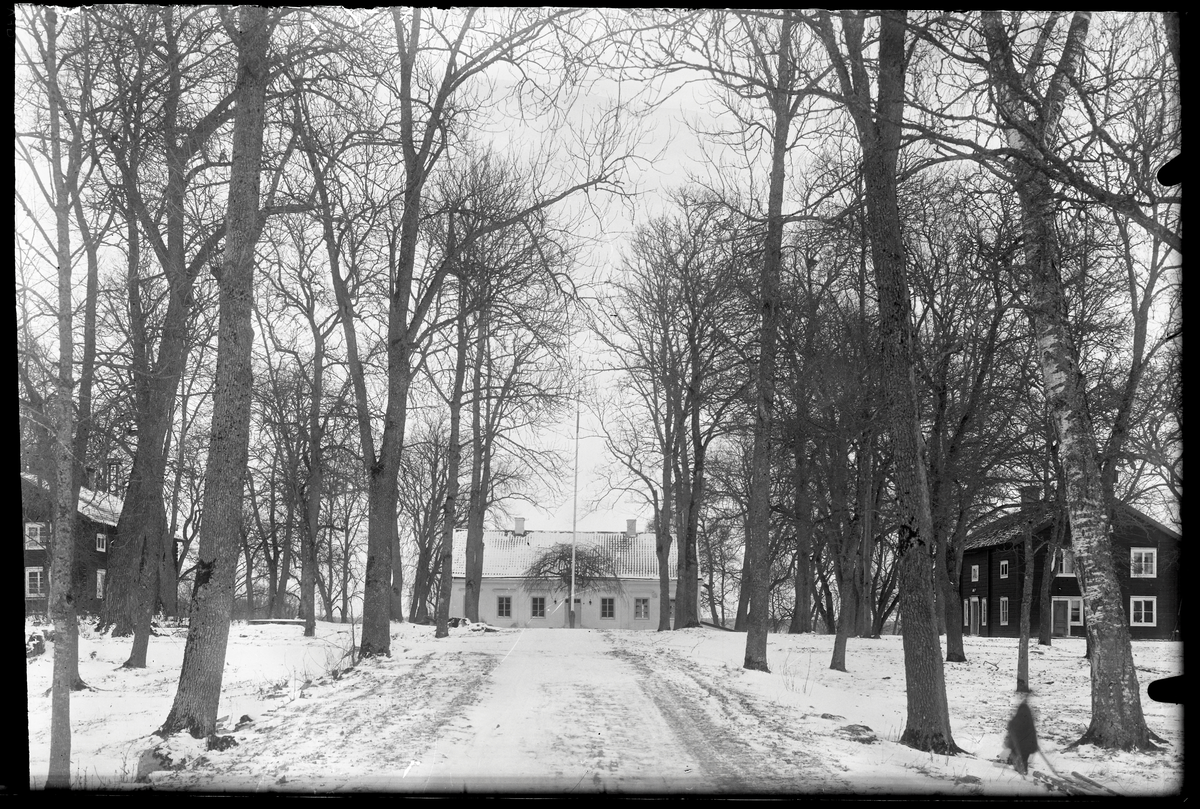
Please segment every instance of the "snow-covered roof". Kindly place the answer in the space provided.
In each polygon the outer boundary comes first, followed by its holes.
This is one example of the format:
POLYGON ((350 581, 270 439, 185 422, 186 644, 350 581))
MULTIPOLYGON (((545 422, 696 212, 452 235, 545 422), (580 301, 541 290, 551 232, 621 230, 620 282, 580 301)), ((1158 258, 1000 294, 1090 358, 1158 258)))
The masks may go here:
POLYGON ((1029 516, 1024 512, 1016 512, 1000 517, 967 537, 964 543, 965 550, 971 550, 1005 544, 1022 538, 1027 519, 1032 516, 1032 531, 1036 535, 1050 525, 1052 521, 1044 504, 1034 506, 1035 511, 1029 516))
MULTIPOLYGON (((490 530, 484 532, 483 576, 490 578, 520 578, 541 553, 559 543, 571 543, 572 531, 528 531, 523 534, 515 534, 511 531, 490 530)), ((658 564, 655 549, 655 535, 651 533, 639 533, 632 537, 622 532, 578 532, 576 540, 576 547, 601 547, 612 557, 618 576, 623 579, 658 579, 658 564)), ((465 571, 466 530, 457 530, 454 537, 452 571, 454 576, 463 576, 465 571)), ((677 567, 677 542, 671 542, 668 565, 668 577, 675 579, 677 567)))
MULTIPOLYGON (((1011 541, 1021 541, 1027 517, 1024 512, 1016 512, 1002 517, 988 524, 968 537, 964 546, 966 550, 971 550, 1005 544, 1011 541)), ((1117 519, 1120 526, 1127 527, 1135 523, 1154 528, 1177 542, 1182 537, 1172 529, 1135 508, 1120 502, 1117 507, 1117 519)), ((1043 503, 1034 505, 1032 532, 1036 535, 1053 524, 1053 512, 1050 505, 1043 503)))
MULTIPOLYGON (((122 499, 114 495, 81 487, 79 491, 78 509, 79 513, 95 522, 111 526, 117 526, 123 503, 122 499)), ((33 473, 22 473, 23 479, 47 492, 49 488, 33 473)))

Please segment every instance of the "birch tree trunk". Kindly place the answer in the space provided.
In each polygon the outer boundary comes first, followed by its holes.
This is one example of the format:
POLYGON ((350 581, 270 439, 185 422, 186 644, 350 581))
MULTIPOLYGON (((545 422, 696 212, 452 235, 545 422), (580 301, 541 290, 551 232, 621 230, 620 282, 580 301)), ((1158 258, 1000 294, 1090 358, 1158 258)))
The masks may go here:
POLYGON ((1112 556, 1111 527, 1105 502, 1094 429, 1085 405, 1083 383, 1078 366, 1078 351, 1070 337, 1068 308, 1059 266, 1060 254, 1055 227, 1055 192, 1048 178, 1037 169, 1043 151, 1049 149, 1060 120, 1068 88, 1081 59, 1090 22, 1089 12, 1074 13, 1062 52, 1039 109, 1029 110, 1017 90, 1028 90, 1033 78, 1017 74, 1011 44, 998 12, 984 12, 983 23, 993 95, 1008 146, 1022 156, 1009 162, 1021 208, 1024 251, 1030 278, 1030 309, 1048 409, 1059 444, 1058 450, 1064 471, 1066 500, 1076 564, 1082 583, 1091 665, 1092 720, 1084 735, 1075 743, 1122 749, 1149 749, 1154 746, 1144 718, 1129 634, 1112 556))
POLYGON ((255 248, 261 227, 259 208, 266 90, 269 79, 268 48, 270 33, 267 11, 263 7, 241 6, 237 24, 230 18, 225 26, 238 46, 237 94, 226 224, 226 239, 220 274, 218 345, 210 444, 203 499, 204 518, 183 663, 173 706, 158 733, 165 736, 185 730, 199 739, 215 732, 231 614, 248 449, 252 379, 251 355, 253 340, 252 318, 255 248))

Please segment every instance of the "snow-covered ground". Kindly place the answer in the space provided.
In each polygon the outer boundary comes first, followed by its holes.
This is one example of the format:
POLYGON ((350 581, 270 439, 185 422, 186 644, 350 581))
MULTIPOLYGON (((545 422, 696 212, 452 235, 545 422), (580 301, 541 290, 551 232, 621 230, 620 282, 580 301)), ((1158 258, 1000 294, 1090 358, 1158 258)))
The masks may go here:
MULTIPOLYGON (((237 747, 207 752, 203 741, 177 736, 164 745, 178 769, 153 771, 137 780, 144 752, 163 742, 152 734, 171 708, 186 632, 166 629, 151 641, 146 670, 121 670, 130 642, 98 636, 85 625, 80 638, 80 675, 93 689, 72 694, 73 772, 77 787, 97 790, 160 789, 202 791, 564 792, 933 794, 1046 796, 1052 788, 1002 763, 1005 725, 1020 700, 1015 692, 1016 640, 967 638, 968 663, 945 665, 954 740, 969 754, 951 757, 919 752, 896 743, 906 720, 901 638, 850 639, 846 673, 830 671, 831 635, 771 635, 768 674, 741 669, 746 635, 704 628, 667 633, 556 629, 452 630, 449 639, 436 640, 431 627, 393 623, 392 658, 365 661, 347 671, 351 626, 320 623, 316 639, 304 639, 300 626, 235 624, 231 630, 220 714, 237 747)), ((1183 672, 1181 642, 1134 642, 1134 652, 1148 725, 1166 742, 1154 753, 1064 750, 1086 730, 1090 713, 1089 672, 1082 639, 1058 639, 1051 648, 1032 646, 1030 674, 1039 741, 1054 769, 1078 785, 1074 772, 1123 795, 1178 795, 1183 789, 1183 706, 1152 702, 1145 693, 1150 681, 1183 672)), ((27 661, 31 788, 43 786, 48 764, 52 643, 45 654, 27 661)), ((1031 769, 1049 772, 1044 760, 1035 757, 1031 769)))

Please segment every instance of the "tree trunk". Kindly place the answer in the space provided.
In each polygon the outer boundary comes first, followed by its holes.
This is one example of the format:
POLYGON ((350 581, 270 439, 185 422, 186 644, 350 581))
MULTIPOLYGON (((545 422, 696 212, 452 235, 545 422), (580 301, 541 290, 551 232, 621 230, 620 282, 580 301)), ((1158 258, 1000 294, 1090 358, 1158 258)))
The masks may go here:
POLYGON ((698 583, 700 574, 697 552, 700 507, 703 496, 705 453, 704 446, 698 445, 699 439, 698 410, 693 410, 693 450, 691 480, 681 481, 681 488, 686 494, 686 511, 681 513, 683 529, 678 552, 679 564, 674 623, 674 629, 694 628, 700 625, 698 610, 698 583))
POLYGON ((1045 386, 1067 478, 1066 490, 1074 556, 1086 586, 1084 593, 1088 638, 1092 648, 1092 722, 1079 742, 1120 749, 1148 749, 1153 747, 1141 707, 1140 693, 1127 626, 1112 555, 1110 525, 1101 490, 1093 428, 1086 412, 1076 356, 1068 336, 1066 300, 1058 272, 1056 238, 1053 229, 1053 195, 1048 183, 1026 170, 1016 169, 1025 181, 1018 186, 1023 208, 1027 262, 1034 272, 1034 324, 1038 340, 1045 386))
POLYGON ((857 601, 851 585, 851 578, 848 574, 839 579, 839 592, 843 595, 840 599, 840 608, 837 621, 837 626, 830 666, 831 670, 847 671, 845 661, 847 640, 857 622, 857 601))
POLYGON ((433 544, 433 537, 427 537, 424 544, 419 548, 416 569, 414 573, 413 589, 410 604, 410 620, 415 623, 426 624, 430 622, 429 598, 432 587, 433 573, 430 567, 433 560, 432 548, 433 544))
POLYGON ((1028 668, 1029 656, 1029 647, 1031 628, 1030 624, 1033 593, 1033 583, 1035 567, 1035 560, 1032 535, 1032 516, 1026 522, 1024 532, 1022 570, 1022 600, 1020 616, 1020 628, 1016 692, 1021 693, 1030 693, 1028 668))
POLYGON ((946 662, 967 662, 964 645, 959 598, 959 583, 963 554, 963 546, 962 537, 957 535, 958 529, 956 533, 947 539, 944 574, 938 577, 938 581, 943 590, 943 612, 946 629, 946 662))
POLYGON ((791 50, 794 22, 793 11, 785 9, 780 24, 776 84, 770 99, 773 114, 771 165, 768 194, 767 227, 760 278, 759 354, 754 377, 754 400, 755 408, 748 512, 747 563, 749 605, 744 669, 769 671, 766 654, 770 614, 770 513, 771 453, 775 400, 775 354, 778 335, 779 297, 784 222, 782 214, 787 147, 793 113, 788 85, 793 69, 791 50))
MULTIPOLYGON (((837 69, 849 112, 853 116, 861 144, 868 227, 878 295, 887 417, 896 460, 895 477, 899 523, 898 540, 900 600, 907 688, 907 721, 900 742, 918 749, 947 754, 959 752, 951 733, 935 602, 931 551, 932 518, 915 377, 915 338, 898 203, 897 169, 904 104, 906 11, 882 13, 879 38, 878 101, 872 104, 866 83, 852 84, 845 60, 835 42, 827 13, 822 12, 820 34, 837 69)), ((863 70, 862 17, 856 12, 843 12, 843 28, 850 64, 856 73, 863 70)))
MULTIPOLYGON (((450 432, 448 444, 447 477, 447 492, 443 508, 442 523, 443 534, 440 564, 441 575, 436 616, 435 639, 449 636, 449 615, 451 604, 452 580, 453 537, 457 519, 457 503, 459 488, 461 407, 462 403, 468 342, 466 316, 467 303, 464 298, 466 291, 460 286, 459 318, 456 325, 457 335, 457 346, 453 387, 450 399, 450 432)), ((452 243, 447 255, 454 255, 452 243)))
POLYGON ((154 608, 165 583, 160 581, 168 560, 173 571, 175 562, 173 537, 168 536, 163 498, 166 440, 173 403, 187 356, 187 326, 195 277, 216 240, 204 245, 189 265, 186 259, 185 204, 189 157, 206 136, 196 132, 180 132, 179 109, 182 82, 177 36, 172 9, 163 7, 164 46, 169 73, 163 120, 166 179, 164 199, 166 242, 157 239, 157 226, 138 200, 136 165, 122 172, 131 219, 142 222, 144 231, 151 234, 158 260, 168 278, 168 299, 156 360, 151 359, 147 335, 146 315, 142 312, 136 259, 137 235, 130 240, 129 287, 133 336, 135 397, 138 439, 117 531, 119 539, 110 556, 108 591, 102 613, 102 624, 112 626, 114 635, 134 634, 134 644, 125 667, 144 668, 154 608))
POLYGON ((1039 597, 1040 614, 1039 629, 1039 645, 1052 646, 1052 586, 1055 577, 1052 568, 1055 558, 1062 546, 1062 537, 1065 532, 1066 512, 1064 508, 1057 508, 1050 538, 1045 550, 1045 559, 1039 597))
POLYGON ((957 577, 952 577, 949 568, 954 562, 954 557, 939 542, 938 561, 935 585, 941 589, 940 608, 941 624, 944 625, 946 638, 946 662, 967 662, 964 645, 958 591, 957 577))
POLYGON ((320 530, 320 505, 323 494, 323 467, 321 409, 324 387, 323 381, 325 344, 323 333, 310 318, 310 326, 314 340, 313 375, 308 417, 308 458, 309 474, 305 492, 304 513, 304 529, 301 535, 301 615, 304 619, 304 637, 315 637, 315 590, 317 563, 316 549, 320 530))
POLYGON ((404 622, 403 591, 404 583, 403 560, 398 530, 397 526, 393 522, 393 545, 392 556, 391 589, 389 616, 392 621, 399 622, 404 622))
POLYGON ((63 102, 58 82, 57 15, 54 9, 47 7, 44 12, 46 40, 44 63, 50 120, 51 161, 56 235, 55 254, 57 265, 57 321, 59 361, 52 410, 55 435, 54 454, 55 480, 52 487, 54 527, 51 549, 49 607, 55 630, 51 707, 50 758, 46 789, 66 789, 70 787, 70 764, 72 745, 70 711, 70 694, 77 671, 77 640, 78 626, 72 591, 76 526, 75 522, 77 491, 71 449, 74 430, 73 405, 73 369, 72 276, 68 189, 62 166, 62 141, 60 113, 63 102))
POLYGON ((811 507, 808 490, 808 462, 805 437, 798 433, 793 440, 793 470, 795 491, 794 516, 797 540, 793 614, 789 633, 806 633, 812 631, 812 598, 813 576, 811 563, 812 547, 812 536, 811 507))
POLYGON ((747 631, 747 624, 750 601, 750 589, 752 578, 749 571, 751 562, 750 551, 751 542, 749 534, 748 515, 745 527, 745 545, 739 579, 739 597, 734 629, 739 632, 747 631))
POLYGON ((997 12, 987 12, 983 17, 995 103, 1006 126, 1005 134, 1009 147, 1022 153, 1022 159, 1010 161, 1014 184, 1021 205, 1023 244, 1030 280, 1031 318, 1042 371, 1046 398, 1066 479, 1065 492, 1077 569, 1086 585, 1083 596, 1088 637, 1091 648, 1092 722, 1077 744, 1088 743, 1115 749, 1149 749, 1153 746, 1143 713, 1129 635, 1112 556, 1111 527, 1104 499, 1094 431, 1085 404, 1077 350, 1070 338, 1069 309, 1059 268, 1060 254, 1055 227, 1055 193, 1048 179, 1037 170, 1038 156, 1048 145, 1059 120, 1068 87, 1082 57, 1090 20, 1089 12, 1074 13, 1060 59, 1035 124, 1025 112, 1014 91, 1011 45, 997 12))
POLYGON ((873 553, 876 501, 876 432, 873 427, 867 429, 859 445, 860 456, 856 485, 857 517, 857 539, 854 558, 853 583, 852 595, 856 600, 856 626, 849 627, 848 632, 862 636, 870 636, 870 599, 871 584, 870 567, 873 553))
POLYGON ((486 304, 478 316, 471 411, 472 425, 472 462, 465 551, 464 616, 473 622, 479 620, 479 589, 482 581, 484 545, 483 541, 484 521, 486 514, 486 490, 487 482, 484 478, 484 468, 485 439, 482 416, 484 358, 486 353, 487 329, 486 304))
POLYGON ((184 729, 199 739, 215 732, 230 619, 248 448, 252 380, 251 364, 254 252, 260 229, 259 204, 266 89, 269 78, 267 51, 270 31, 265 8, 244 5, 239 11, 237 95, 226 225, 226 242, 221 266, 217 364, 215 379, 210 445, 203 500, 204 518, 182 670, 174 703, 158 734, 167 736, 184 729))
POLYGON ((671 627, 669 553, 672 540, 670 523, 672 510, 671 501, 671 477, 670 464, 664 461, 662 487, 662 505, 656 510, 655 529, 656 553, 659 575, 659 620, 658 631, 669 631, 671 627))

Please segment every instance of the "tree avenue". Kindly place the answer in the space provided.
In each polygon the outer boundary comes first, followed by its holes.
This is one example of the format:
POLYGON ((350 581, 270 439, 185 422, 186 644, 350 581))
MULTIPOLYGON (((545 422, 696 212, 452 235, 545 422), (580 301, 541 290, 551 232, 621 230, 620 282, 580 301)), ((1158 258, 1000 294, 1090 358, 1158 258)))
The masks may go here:
MULTIPOLYGON (((1175 527, 1182 495, 1181 196, 1156 174, 1180 150, 1179 25, 1175 14, 719 9, 96 7, 71 12, 24 6, 16 17, 16 328, 22 487, 53 504, 39 517, 25 503, 26 608, 56 621, 50 786, 71 786, 70 691, 83 688, 74 640, 80 619, 133 642, 120 677, 146 667, 156 621, 187 620, 187 638, 174 702, 158 732, 213 735, 231 621, 300 619, 315 644, 326 620, 361 624, 349 656, 367 666, 389 655, 396 621, 432 624, 430 644, 450 636, 453 617, 480 618, 490 533, 527 508, 540 531, 571 494, 570 414, 604 446, 593 477, 577 468, 590 516, 624 510, 655 535, 660 607, 647 628, 694 631, 707 622, 745 633, 745 676, 766 677, 770 632, 833 633, 831 668, 859 677, 862 637, 902 634, 906 704, 903 745, 956 755, 947 678, 962 675, 976 634, 1014 636, 1018 693, 1048 688, 1030 658, 1030 643, 1059 644, 1063 588, 1078 583, 1092 680, 1090 724, 1077 742, 1128 750, 1152 750, 1131 641, 1179 625, 1168 598, 1130 596, 1127 580, 1177 577, 1179 561, 1160 550, 1117 551, 1114 529, 1131 509, 1175 527), (979 595, 986 621, 974 621, 963 563, 992 525, 1012 526, 1014 612, 979 595), (94 549, 74 527, 82 494, 122 510, 94 549)), ((608 559, 560 545, 524 572, 527 584, 621 589, 608 559)))

